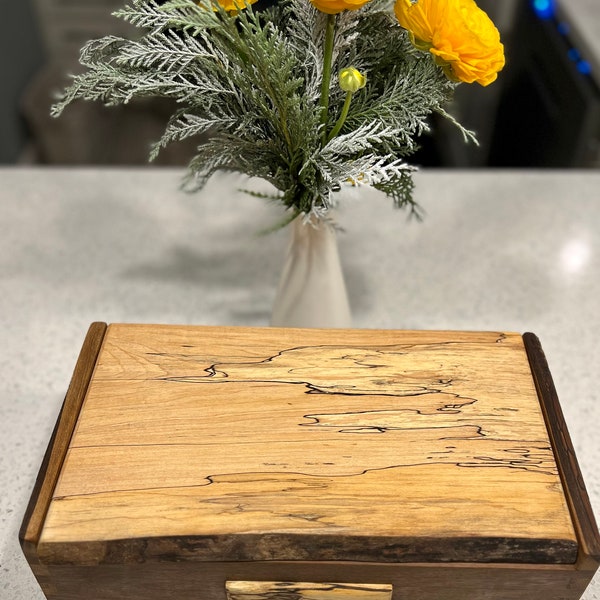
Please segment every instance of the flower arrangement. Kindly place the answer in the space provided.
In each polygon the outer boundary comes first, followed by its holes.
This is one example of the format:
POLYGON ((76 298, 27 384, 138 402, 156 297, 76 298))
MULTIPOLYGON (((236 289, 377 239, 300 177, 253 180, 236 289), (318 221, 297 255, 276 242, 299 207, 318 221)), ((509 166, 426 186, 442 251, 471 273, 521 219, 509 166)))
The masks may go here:
POLYGON ((417 138, 428 129, 428 117, 435 112, 453 121, 467 139, 475 137, 452 118, 445 109, 458 82, 490 84, 504 64, 503 48, 497 30, 487 15, 471 0, 336 0, 281 0, 273 6, 261 8, 261 0, 134 0, 113 14, 144 30, 137 40, 111 36, 86 43, 79 59, 86 70, 77 76, 52 108, 56 117, 75 99, 99 100, 109 105, 124 104, 137 97, 157 96, 175 99, 179 106, 168 122, 163 137, 151 148, 151 159, 169 143, 197 135, 200 143, 189 164, 187 184, 197 190, 218 170, 234 171, 269 181, 276 192, 272 195, 290 210, 290 221, 300 214, 321 218, 336 202, 336 194, 345 186, 369 185, 387 194, 397 206, 418 213, 418 205, 413 198, 412 167, 406 160, 417 148, 417 138))

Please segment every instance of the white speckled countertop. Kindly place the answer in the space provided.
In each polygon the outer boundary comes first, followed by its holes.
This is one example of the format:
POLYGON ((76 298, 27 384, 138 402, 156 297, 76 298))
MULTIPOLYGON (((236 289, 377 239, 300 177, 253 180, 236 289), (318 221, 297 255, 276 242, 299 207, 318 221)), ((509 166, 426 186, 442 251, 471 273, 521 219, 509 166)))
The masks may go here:
MULTIPOLYGON (((235 191, 244 180, 217 176, 199 196, 188 196, 177 190, 182 171, 166 169, 77 170, 0 168, 0 339, 0 599, 5 600, 39 600, 43 597, 20 551, 16 535, 89 322, 96 321, 266 325, 287 235, 284 230, 262 238, 255 234, 281 217, 277 208, 235 191)), ((417 196, 428 213, 424 223, 409 222, 382 197, 367 190, 348 194, 338 213, 346 232, 339 237, 356 327, 533 331, 539 336, 546 353, 596 515, 600 515, 600 398, 595 379, 600 360, 600 181, 599 172, 424 171, 417 176, 417 196)), ((600 600, 599 575, 585 593, 584 600, 600 600)))

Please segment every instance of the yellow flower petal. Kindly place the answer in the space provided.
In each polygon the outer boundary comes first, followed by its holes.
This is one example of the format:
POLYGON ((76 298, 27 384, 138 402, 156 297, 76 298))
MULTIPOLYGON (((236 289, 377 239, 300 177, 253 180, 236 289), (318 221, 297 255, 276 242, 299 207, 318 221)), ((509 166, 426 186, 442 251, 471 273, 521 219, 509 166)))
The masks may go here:
POLYGON ((337 14, 345 10, 355 10, 359 9, 371 0, 311 0, 311 3, 320 11, 327 14, 337 14))
POLYGON ((486 13, 479 8, 474 0, 418 0, 414 3, 409 0, 396 0, 394 10, 400 25, 409 31, 412 40, 416 47, 422 50, 428 49, 434 56, 437 64, 441 66, 450 79, 471 83, 477 82, 485 86, 494 81, 505 63, 504 50, 498 31, 486 13))
MULTIPOLYGON (((253 4, 258 0, 217 0, 218 4, 222 6, 225 11, 232 12, 236 12, 242 10, 246 8, 246 4, 253 4)), ((218 10, 215 7, 214 10, 218 10)))

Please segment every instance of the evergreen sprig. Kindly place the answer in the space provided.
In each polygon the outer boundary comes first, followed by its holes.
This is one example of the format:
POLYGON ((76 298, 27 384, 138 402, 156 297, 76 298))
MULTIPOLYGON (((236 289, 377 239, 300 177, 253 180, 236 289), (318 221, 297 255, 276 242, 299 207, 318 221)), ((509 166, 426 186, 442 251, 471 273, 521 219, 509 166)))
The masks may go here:
MULTIPOLYGON (((114 14, 145 31, 136 40, 110 36, 85 44, 79 60, 86 70, 75 78, 51 111, 56 117, 75 99, 98 100, 110 105, 123 104, 140 97, 172 97, 180 106, 168 121, 163 136, 151 148, 152 159, 168 144, 194 136, 201 140, 190 162, 187 181, 191 188, 201 188, 217 170, 230 170, 265 179, 277 189, 279 201, 296 213, 324 214, 335 202, 335 194, 346 185, 371 185, 389 196, 398 207, 405 207, 418 217, 419 208, 412 198, 412 167, 404 161, 416 149, 416 138, 428 128, 428 116, 437 112, 460 126, 444 111, 455 87, 428 56, 415 51, 406 33, 392 17, 390 0, 373 0, 359 10, 342 12, 336 20, 332 75, 329 84, 329 110, 325 125, 321 124, 319 103, 323 68, 323 42, 327 16, 315 9, 308 0, 285 0, 262 13, 249 5, 234 14, 227 13, 216 1, 170 0, 161 5, 154 0, 133 0, 114 14), (338 71, 352 65, 367 75, 366 87, 354 94, 340 133, 323 143, 339 118, 346 94, 337 83, 338 71)), ((463 129, 466 138, 473 135, 463 129)))

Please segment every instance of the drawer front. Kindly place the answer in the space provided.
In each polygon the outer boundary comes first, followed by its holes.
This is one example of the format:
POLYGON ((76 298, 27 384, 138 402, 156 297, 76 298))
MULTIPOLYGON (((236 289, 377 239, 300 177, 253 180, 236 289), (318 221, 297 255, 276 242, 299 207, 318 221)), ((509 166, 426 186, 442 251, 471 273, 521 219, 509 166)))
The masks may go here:
POLYGON ((392 586, 388 584, 319 583, 295 582, 250 581, 226 581, 227 600, 362 600, 391 600, 392 586))

